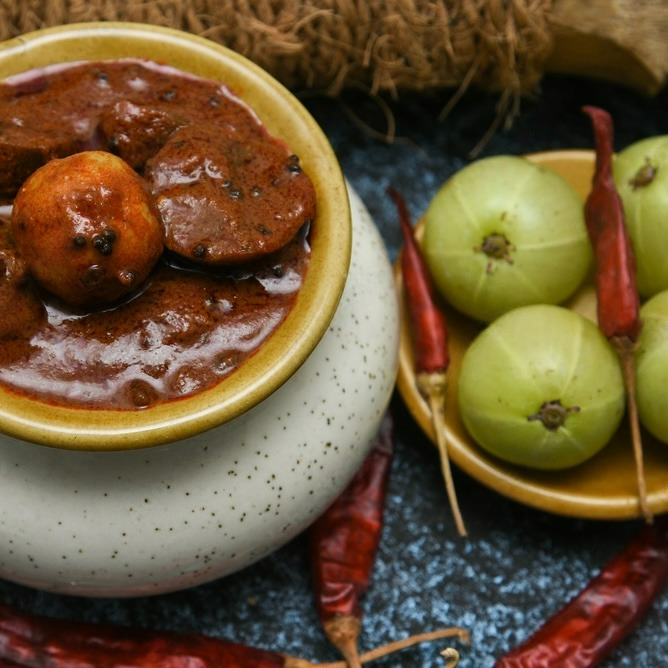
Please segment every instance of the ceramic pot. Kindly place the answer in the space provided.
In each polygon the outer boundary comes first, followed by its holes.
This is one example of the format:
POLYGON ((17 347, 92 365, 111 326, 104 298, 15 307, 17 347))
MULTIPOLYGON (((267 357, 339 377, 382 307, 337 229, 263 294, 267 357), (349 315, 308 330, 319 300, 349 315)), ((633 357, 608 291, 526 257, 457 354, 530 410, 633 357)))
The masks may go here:
POLYGON ((256 66, 219 45, 179 31, 136 24, 107 23, 71 25, 33 33, 0 45, 0 78, 57 62, 133 57, 156 60, 205 77, 221 80, 252 106, 271 133, 288 141, 315 184, 318 210, 309 272, 294 309, 267 343, 222 384, 192 397, 141 411, 104 411, 61 408, 22 397, 0 387, 0 577, 33 587, 72 595, 121 597, 162 593, 190 587, 232 573, 277 549, 306 528, 342 490, 363 461, 389 400, 397 373, 398 311, 390 264, 381 238, 363 203, 345 181, 329 143, 313 119, 290 93, 256 66))

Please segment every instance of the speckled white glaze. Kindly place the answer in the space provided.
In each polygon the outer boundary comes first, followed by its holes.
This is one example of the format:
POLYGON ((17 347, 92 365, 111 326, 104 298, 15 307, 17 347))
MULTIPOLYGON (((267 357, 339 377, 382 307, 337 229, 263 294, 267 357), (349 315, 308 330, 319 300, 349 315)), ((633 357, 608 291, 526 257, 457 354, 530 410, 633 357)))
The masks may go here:
POLYGON ((362 462, 391 395, 397 371, 398 309, 391 268, 383 242, 363 203, 349 185, 353 224, 353 247, 351 264, 342 299, 326 334, 301 368, 280 388, 253 409, 221 427, 180 442, 141 450, 110 452, 86 452, 55 449, 0 436, 0 577, 36 588, 73 595, 125 597, 163 593, 190 587, 235 572, 277 549, 307 527, 341 491, 362 462))

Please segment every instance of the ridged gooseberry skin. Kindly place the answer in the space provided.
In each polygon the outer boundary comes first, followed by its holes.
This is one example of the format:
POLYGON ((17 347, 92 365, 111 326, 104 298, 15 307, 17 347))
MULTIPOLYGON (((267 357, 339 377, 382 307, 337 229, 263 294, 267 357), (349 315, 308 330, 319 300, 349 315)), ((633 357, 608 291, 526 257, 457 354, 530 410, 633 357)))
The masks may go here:
POLYGON ((646 299, 668 288, 668 198, 668 135, 647 138, 630 145, 617 155, 613 164, 615 184, 623 202, 627 229, 633 243, 637 266, 636 277, 639 295, 646 299))
POLYGON ((488 322, 513 308, 536 303, 559 304, 572 295, 583 282, 591 265, 592 254, 584 220, 583 201, 572 185, 559 175, 522 157, 516 156, 494 156, 471 163, 453 175, 434 196, 425 214, 423 244, 426 260, 438 289, 448 302, 461 312, 477 320, 488 322), (509 242, 506 255, 501 251, 498 258, 491 257, 483 250, 495 239, 509 242))
POLYGON ((668 289, 657 294, 643 304, 640 311, 643 327, 639 336, 636 357, 636 391, 639 419, 646 429, 660 441, 668 444, 668 412, 666 408, 666 397, 668 397, 668 289))
POLYGON ((550 305, 531 305, 513 310, 497 319, 479 334, 464 354, 458 384, 458 400, 461 417, 471 437, 486 451, 507 462, 535 469, 558 470, 578 465, 593 456, 608 443, 620 424, 625 408, 625 394, 620 366, 615 352, 593 322, 566 308, 550 305), (564 424, 549 430, 538 417, 543 405, 558 403, 565 411, 564 424))

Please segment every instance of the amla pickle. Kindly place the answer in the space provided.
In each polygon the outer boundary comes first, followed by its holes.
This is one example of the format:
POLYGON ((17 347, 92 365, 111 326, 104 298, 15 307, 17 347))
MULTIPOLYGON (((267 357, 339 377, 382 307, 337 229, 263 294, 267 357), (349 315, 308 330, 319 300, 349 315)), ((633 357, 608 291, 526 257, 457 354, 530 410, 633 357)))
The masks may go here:
POLYGON ((114 301, 138 288, 150 272, 163 250, 161 224, 147 185, 122 159, 106 152, 90 151, 50 161, 32 174, 21 187, 15 199, 11 219, 11 230, 18 249, 25 260, 31 275, 46 289, 70 305, 103 305, 114 301))

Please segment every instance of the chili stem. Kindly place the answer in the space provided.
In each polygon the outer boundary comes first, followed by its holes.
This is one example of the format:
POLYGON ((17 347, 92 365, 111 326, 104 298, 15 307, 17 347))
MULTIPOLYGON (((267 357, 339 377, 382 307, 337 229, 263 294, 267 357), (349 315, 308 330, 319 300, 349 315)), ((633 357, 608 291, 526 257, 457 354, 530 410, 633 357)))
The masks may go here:
POLYGON ((450 464, 449 447, 447 436, 444 413, 445 393, 445 375, 442 373, 442 383, 437 374, 429 374, 429 378, 422 377, 418 382, 422 392, 426 397, 429 405, 432 418, 432 423, 435 433, 437 447, 439 452, 442 472, 453 518, 459 535, 463 537, 468 535, 459 506, 450 464))
POLYGON ((456 637, 463 643, 468 645, 470 641, 469 633, 465 630, 457 627, 450 627, 436 631, 413 635, 401 640, 394 641, 387 644, 364 653, 360 658, 363 664, 376 660, 422 643, 429 642, 446 638, 456 637))
POLYGON ((360 658, 357 646, 350 640, 349 647, 344 645, 340 645, 339 648, 346 662, 347 668, 362 668, 362 664, 360 658))
POLYGON ((652 523, 653 515, 648 503, 642 441, 637 406, 636 390, 635 347, 634 343, 627 337, 613 337, 612 341, 617 351, 620 360, 627 397, 627 407, 636 471, 638 498, 641 512, 646 522, 652 523))
POLYGON ((445 668, 454 668, 458 665, 460 656, 458 652, 453 648, 447 648, 439 654, 448 660, 444 667, 445 668))
POLYGON ((325 629, 327 637, 339 651, 345 660, 348 668, 362 668, 358 646, 358 641, 361 625, 361 619, 347 615, 341 617, 337 617, 325 624, 325 629))
MULTIPOLYGON (((431 642, 442 639, 455 637, 461 642, 468 645, 470 641, 470 636, 467 630, 457 627, 450 627, 434 631, 413 635, 403 639, 391 642, 368 651, 364 653, 360 656, 360 660, 363 665, 374 661, 422 643, 431 642)), ((286 664, 286 668, 306 668, 312 665, 317 666, 317 668, 348 668, 347 663, 342 661, 328 663, 316 664, 301 663, 286 664)), ((449 664, 450 667, 457 664, 449 664)))

